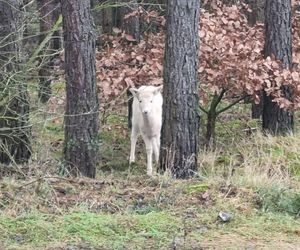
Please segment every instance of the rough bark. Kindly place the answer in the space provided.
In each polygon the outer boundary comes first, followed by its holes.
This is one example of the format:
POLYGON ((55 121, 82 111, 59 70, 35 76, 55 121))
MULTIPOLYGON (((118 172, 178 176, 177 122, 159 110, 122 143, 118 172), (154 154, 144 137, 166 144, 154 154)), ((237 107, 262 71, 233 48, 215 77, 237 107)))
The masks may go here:
POLYGON ((1 22, 0 27, 0 109, 0 162, 5 163, 9 163, 13 162, 18 163, 22 163, 27 162, 31 155, 30 144, 31 132, 29 124, 29 104, 27 90, 27 86, 24 81, 24 75, 21 74, 23 69, 24 64, 22 62, 23 57, 22 52, 23 19, 22 2, 21 0, 8 0, 6 1, 0 1, 0 18, 1 22))
POLYGON ((170 169, 174 177, 179 178, 186 178, 195 174, 197 170, 198 138, 199 126, 199 114, 197 68, 198 62, 198 29, 200 5, 200 0, 194 0, 185 1, 179 0, 169 0, 167 6, 167 28, 165 54, 164 77, 164 85, 163 96, 164 100, 163 109, 163 119, 161 145, 160 168, 162 170, 170 169))
MULTIPOLYGON (((41 65, 39 71, 39 98, 42 103, 46 103, 49 99, 51 95, 51 91, 52 73, 53 68, 51 64, 51 61, 54 57, 55 52, 60 48, 60 44, 59 33, 55 31, 53 38, 49 42, 46 47, 42 52, 40 56, 41 60, 41 65)), ((39 37, 39 43, 43 42, 48 33, 52 28, 58 18, 59 14, 59 2, 56 0, 37 0, 37 6, 39 11, 40 25, 40 31, 41 33, 39 37)))
POLYGON ((95 177, 95 172, 98 155, 99 105, 98 103, 95 68, 95 37, 93 28, 89 1, 73 0, 63 0, 62 5, 65 56, 66 86, 66 95, 65 130, 65 138, 64 155, 66 163, 71 173, 77 175, 79 172, 84 175, 90 177, 95 177))
MULTIPOLYGON (((274 55, 276 59, 282 61, 284 68, 288 68, 291 64, 292 60, 291 28, 291 0, 274 1, 272 0, 267 0, 265 10, 265 57, 274 55)), ((287 134, 293 130, 294 121, 292 112, 281 109, 275 102, 272 102, 273 97, 267 96, 264 92, 263 105, 263 129, 275 135, 282 134, 287 134)), ((291 100, 292 96, 292 90, 288 87, 285 86, 281 88, 282 94, 285 98, 291 100)))

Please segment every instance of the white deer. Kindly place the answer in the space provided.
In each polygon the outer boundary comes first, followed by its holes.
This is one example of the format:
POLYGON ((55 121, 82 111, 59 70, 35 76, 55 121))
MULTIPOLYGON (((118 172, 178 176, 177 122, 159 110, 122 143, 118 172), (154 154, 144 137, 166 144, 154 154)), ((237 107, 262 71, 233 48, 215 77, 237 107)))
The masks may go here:
POLYGON ((134 98, 132 108, 132 120, 131 143, 131 149, 129 163, 135 162, 135 151, 137 138, 140 133, 146 146, 147 158, 147 175, 152 176, 152 155, 154 155, 155 160, 158 164, 159 157, 160 143, 160 139, 162 120, 162 106, 163 100, 161 92, 162 86, 157 87, 155 86, 142 86, 137 89, 132 87, 130 90, 134 98))

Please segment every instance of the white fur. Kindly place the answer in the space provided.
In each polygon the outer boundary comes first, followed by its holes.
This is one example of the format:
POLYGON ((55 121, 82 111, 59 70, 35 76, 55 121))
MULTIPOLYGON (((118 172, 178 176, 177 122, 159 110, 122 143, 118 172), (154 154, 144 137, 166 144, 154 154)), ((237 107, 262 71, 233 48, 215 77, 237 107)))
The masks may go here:
POLYGON ((163 99, 161 93, 162 86, 157 87, 153 86, 141 86, 139 89, 133 88, 129 89, 133 95, 132 116, 131 148, 129 163, 135 162, 135 149, 138 135, 141 134, 146 146, 147 158, 147 173, 150 177, 152 174, 152 155, 154 155, 155 160, 158 164, 159 157, 160 145, 160 139, 162 120, 162 107, 163 99))

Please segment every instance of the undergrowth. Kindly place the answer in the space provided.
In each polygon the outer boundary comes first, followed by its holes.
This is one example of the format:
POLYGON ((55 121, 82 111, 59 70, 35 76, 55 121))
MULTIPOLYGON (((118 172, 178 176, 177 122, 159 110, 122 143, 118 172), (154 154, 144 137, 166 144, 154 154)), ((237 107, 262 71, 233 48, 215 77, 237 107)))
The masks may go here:
POLYGON ((280 249, 290 248, 299 245, 300 225, 299 217, 300 205, 300 167, 299 163, 300 141, 297 135, 282 137, 265 136, 259 132, 257 121, 244 118, 246 112, 244 108, 232 111, 219 117, 218 136, 215 148, 201 149, 198 159, 199 175, 189 180, 174 180, 168 173, 150 178, 146 176, 145 157, 145 150, 142 140, 139 140, 137 150, 137 164, 128 167, 129 139, 125 106, 107 113, 99 134, 101 143, 99 163, 96 180, 64 176, 58 171, 62 156, 63 139, 62 110, 58 103, 61 99, 52 99, 50 104, 30 119, 36 123, 33 130, 35 138, 33 159, 29 164, 22 166, 1 166, 1 172, 7 176, 0 181, 0 249, 62 249, 200 249, 201 247, 210 249, 242 249, 250 245, 268 246, 275 250, 280 241, 280 249), (232 221, 224 223, 217 216, 222 211, 233 215, 232 221), (46 113, 49 119, 40 123, 46 113), (269 242, 275 242, 273 247, 269 242), (242 110, 242 114, 236 114, 242 110))

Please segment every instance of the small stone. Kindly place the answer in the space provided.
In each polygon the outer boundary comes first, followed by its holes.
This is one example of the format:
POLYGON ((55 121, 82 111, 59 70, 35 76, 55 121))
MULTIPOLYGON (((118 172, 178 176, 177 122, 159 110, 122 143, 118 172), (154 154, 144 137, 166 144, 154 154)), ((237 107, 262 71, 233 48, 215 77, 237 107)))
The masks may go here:
POLYGON ((22 235, 15 235, 14 240, 19 243, 21 243, 25 240, 24 239, 22 235))
POLYGON ((231 214, 227 212, 221 212, 223 211, 219 212, 218 219, 219 217, 222 221, 223 222, 228 222, 233 218, 232 214, 231 214))

